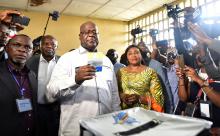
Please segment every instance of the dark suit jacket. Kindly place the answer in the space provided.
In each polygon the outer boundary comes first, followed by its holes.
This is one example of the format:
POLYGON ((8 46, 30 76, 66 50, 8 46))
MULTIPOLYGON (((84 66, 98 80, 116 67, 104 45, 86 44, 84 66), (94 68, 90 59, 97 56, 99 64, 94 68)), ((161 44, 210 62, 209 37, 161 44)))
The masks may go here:
MULTIPOLYGON (((40 54, 36 55, 33 55, 27 62, 27 67, 33 71, 34 71, 36 75, 38 75, 39 65, 40 58, 40 54)), ((56 62, 57 62, 60 56, 55 56, 56 62)))
MULTIPOLYGON (((16 99, 21 97, 19 93, 17 84, 16 83, 8 69, 6 62, 0 62, 0 109, 1 107, 0 116, 0 135, 5 136, 24 136, 25 132, 23 131, 25 130, 23 124, 22 126, 22 122, 24 122, 24 115, 23 117, 21 112, 20 114, 17 109, 16 103, 16 99)), ((34 112, 34 121, 35 129, 37 125, 36 122, 37 116, 36 110, 37 94, 37 81, 34 72, 30 71, 28 74, 29 82, 30 82, 30 86, 32 89, 33 98, 32 100, 32 104, 34 112)))

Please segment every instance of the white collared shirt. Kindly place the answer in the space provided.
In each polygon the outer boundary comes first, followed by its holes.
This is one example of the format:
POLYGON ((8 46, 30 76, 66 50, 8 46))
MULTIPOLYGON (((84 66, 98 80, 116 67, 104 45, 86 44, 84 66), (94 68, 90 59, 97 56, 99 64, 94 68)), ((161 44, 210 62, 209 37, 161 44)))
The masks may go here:
POLYGON ((115 76, 113 66, 110 60, 104 55, 102 60, 103 62, 103 67, 101 72, 96 72, 96 80, 94 77, 93 79, 84 81, 80 86, 75 83, 75 68, 89 64, 88 63, 88 55, 86 50, 82 47, 79 48, 65 54, 60 58, 52 74, 51 79, 48 85, 48 89, 47 96, 50 101, 53 101, 59 98, 61 105, 61 112, 60 123, 59 136, 70 136, 74 135, 75 136, 79 135, 79 120, 84 118, 93 117, 99 114, 103 114, 112 112, 120 109, 120 100, 119 98, 117 81, 115 76), (100 103, 97 102, 99 98, 100 103))
POLYGON ((52 72, 56 64, 55 56, 52 60, 51 60, 48 62, 44 59, 42 55, 40 55, 39 65, 38 76, 38 103, 41 104, 47 104, 48 102, 46 98, 45 92, 46 92, 48 82, 49 82, 52 72))

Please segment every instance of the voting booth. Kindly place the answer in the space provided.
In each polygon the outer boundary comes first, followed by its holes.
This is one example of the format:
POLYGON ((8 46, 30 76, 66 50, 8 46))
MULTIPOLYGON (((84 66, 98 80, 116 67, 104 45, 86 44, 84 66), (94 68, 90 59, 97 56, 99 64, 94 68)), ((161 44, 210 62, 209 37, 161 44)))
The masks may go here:
POLYGON ((103 115, 97 116, 93 118, 84 119, 80 120, 81 132, 82 136, 83 135, 83 131, 87 131, 93 135, 98 136, 114 136, 121 135, 126 134, 124 135, 141 136, 175 136, 173 135, 180 136, 197 136, 201 134, 201 132, 206 131, 204 130, 209 130, 212 124, 212 122, 200 119, 182 116, 161 113, 149 110, 146 110, 142 108, 136 107, 137 108, 133 108, 112 113, 103 115), (123 121, 119 121, 114 117, 121 114, 121 113, 125 114, 126 112, 126 117, 121 120, 123 121), (129 120, 130 117, 130 122, 126 122, 125 120, 122 120, 126 118, 129 120), (121 132, 127 132, 125 133, 119 133, 121 132))

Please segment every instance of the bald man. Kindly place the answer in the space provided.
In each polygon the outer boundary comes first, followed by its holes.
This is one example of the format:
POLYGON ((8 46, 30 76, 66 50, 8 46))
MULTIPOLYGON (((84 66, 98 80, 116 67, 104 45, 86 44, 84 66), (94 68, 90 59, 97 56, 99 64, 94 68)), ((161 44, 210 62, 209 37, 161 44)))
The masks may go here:
POLYGON ((79 48, 63 55, 59 60, 53 71, 51 79, 48 85, 48 90, 46 94, 48 98, 48 100, 52 102, 58 99, 61 101, 61 112, 60 123, 59 136, 78 136, 80 133, 79 120, 85 118, 94 117, 97 115, 109 113, 115 111, 120 110, 120 101, 118 92, 117 83, 114 72, 113 66, 110 60, 103 54, 97 52, 97 47, 99 43, 99 35, 97 26, 92 22, 86 22, 81 25, 79 37, 81 44, 79 48), (95 66, 93 65, 95 61, 92 58, 99 60, 100 66, 95 66))

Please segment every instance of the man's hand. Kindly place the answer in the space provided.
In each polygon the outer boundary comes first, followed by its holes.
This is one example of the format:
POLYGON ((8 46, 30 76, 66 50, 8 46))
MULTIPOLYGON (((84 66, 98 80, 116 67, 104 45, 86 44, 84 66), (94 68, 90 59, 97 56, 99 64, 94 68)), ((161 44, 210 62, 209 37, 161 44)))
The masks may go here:
POLYGON ((136 94, 128 94, 122 93, 120 96, 122 101, 128 106, 131 106, 137 103, 138 103, 139 99, 140 96, 136 94))
POLYGON ((16 26, 16 30, 19 31, 24 29, 24 27, 20 24, 16 23, 14 24, 12 21, 12 16, 10 15, 15 14, 20 16, 24 16, 18 11, 14 10, 5 10, 2 12, 0 12, 0 22, 2 22, 6 24, 8 26, 14 25, 16 26))
POLYGON ((191 32, 199 43, 205 44, 209 45, 212 41, 212 40, 199 26, 194 24, 190 22, 186 23, 188 24, 188 27, 191 32))
POLYGON ((75 80, 76 83, 80 85, 81 84, 86 80, 88 80, 92 79, 95 75, 95 71, 96 71, 95 67, 88 65, 83 66, 79 67, 76 71, 75 80))
POLYGON ((200 78, 197 74, 195 70, 196 69, 190 68, 192 67, 185 66, 184 70, 187 77, 190 77, 193 81, 198 82, 196 81, 200 80, 200 78))
POLYGON ((184 72, 182 68, 178 67, 176 69, 176 74, 179 78, 180 79, 184 79, 184 72))
POLYGON ((15 14, 20 15, 22 14, 18 11, 14 10, 4 10, 4 11, 0 13, 0 21, 2 21, 6 23, 10 23, 12 18, 11 14, 15 14))

